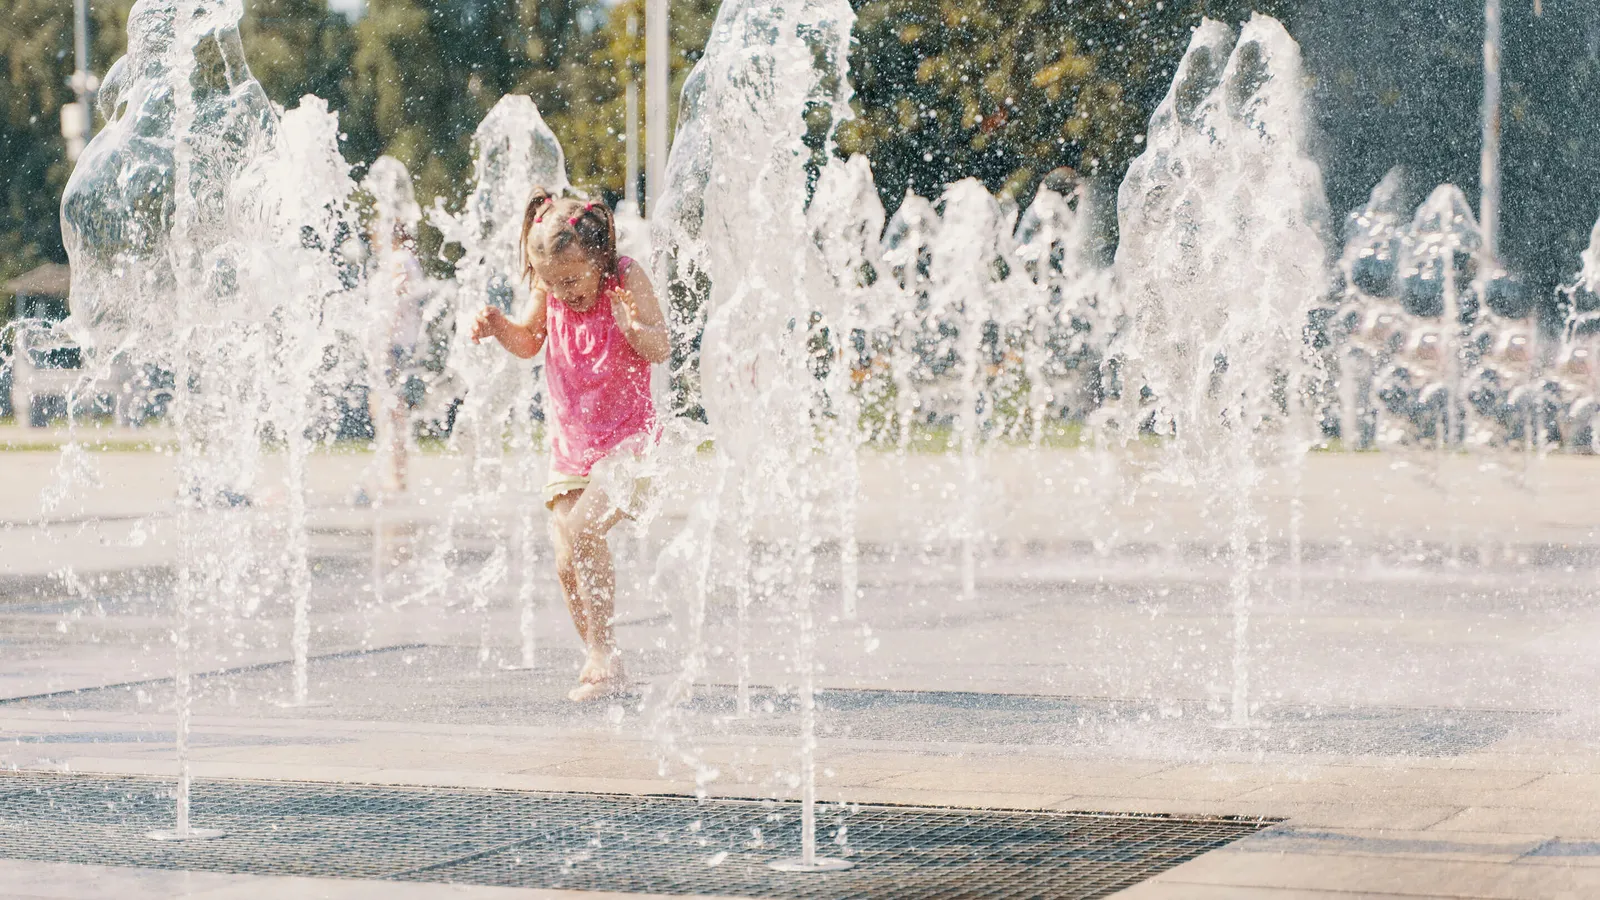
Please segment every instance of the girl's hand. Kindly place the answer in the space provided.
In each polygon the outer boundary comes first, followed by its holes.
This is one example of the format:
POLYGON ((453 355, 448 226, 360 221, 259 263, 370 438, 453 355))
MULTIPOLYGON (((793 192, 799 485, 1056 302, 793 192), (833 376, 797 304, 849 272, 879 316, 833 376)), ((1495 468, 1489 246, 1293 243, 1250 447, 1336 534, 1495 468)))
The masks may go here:
POLYGON ((633 293, 625 288, 619 287, 611 292, 613 317, 626 329, 633 331, 639 331, 641 327, 639 320, 639 312, 636 299, 633 293))
POLYGON ((504 334, 509 322, 499 308, 492 306, 486 306, 477 316, 471 332, 471 341, 476 344, 487 338, 499 338, 504 334))

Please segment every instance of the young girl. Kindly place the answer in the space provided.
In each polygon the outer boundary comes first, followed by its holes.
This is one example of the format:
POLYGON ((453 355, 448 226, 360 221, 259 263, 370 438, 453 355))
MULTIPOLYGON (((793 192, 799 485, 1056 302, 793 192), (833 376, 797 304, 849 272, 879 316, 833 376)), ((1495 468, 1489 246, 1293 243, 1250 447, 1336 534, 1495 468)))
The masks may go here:
POLYGON ((471 334, 474 342, 493 337, 518 358, 532 358, 543 347, 553 430, 551 464, 543 499, 553 513, 552 532, 558 576, 575 626, 587 649, 587 658, 570 698, 579 701, 607 696, 625 688, 625 678, 613 632, 614 571, 605 535, 623 516, 613 501, 588 483, 592 466, 629 438, 654 431, 656 418, 650 387, 650 364, 665 362, 671 353, 669 335, 654 290, 642 269, 631 260, 617 256, 615 223, 605 204, 556 197, 544 189, 535 189, 525 211, 520 243, 524 271, 532 290, 532 310, 524 323, 511 322, 493 305, 480 312, 471 334))

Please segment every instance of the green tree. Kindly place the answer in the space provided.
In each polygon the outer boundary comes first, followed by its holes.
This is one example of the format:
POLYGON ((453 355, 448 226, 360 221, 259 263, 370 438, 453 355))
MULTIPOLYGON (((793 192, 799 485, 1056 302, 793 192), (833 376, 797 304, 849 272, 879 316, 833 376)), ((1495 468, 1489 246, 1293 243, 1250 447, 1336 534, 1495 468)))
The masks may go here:
POLYGON ((326 100, 334 110, 348 106, 348 78, 355 47, 354 31, 345 17, 328 9, 325 0, 250 0, 241 24, 241 35, 252 73, 274 101, 287 108, 295 107, 302 95, 313 94, 326 100))
MULTIPOLYGON (((1481 0, 1445 0, 1424 4, 1396 4, 1382 0, 1301 0, 1297 33, 1314 79, 1312 101, 1324 147, 1324 169, 1331 208, 1337 213, 1358 207, 1391 166, 1404 167, 1410 202, 1418 202, 1439 183, 1455 183, 1475 202, 1479 191, 1484 12, 1481 0)), ((1510 269, 1527 279, 1527 299, 1537 304, 1547 326, 1559 323, 1563 314, 1556 307, 1556 286, 1573 278, 1600 205, 1600 158, 1592 150, 1600 118, 1592 99, 1600 88, 1600 0, 1565 0, 1536 9, 1532 0, 1509 0, 1504 4, 1502 73, 1504 81, 1501 252, 1510 269)))
MULTIPOLYGON (((841 130, 841 150, 869 155, 885 202, 893 209, 907 190, 935 197, 946 183, 978 176, 990 189, 1027 199, 1050 169, 1069 165, 1082 173, 1119 179, 1141 146, 1142 135, 1201 16, 1208 15, 1236 25, 1253 5, 1239 2, 1184 3, 1161 0, 863 0, 858 4, 857 46, 851 64, 861 117, 841 130)), ((1253 6, 1272 13, 1288 3, 1268 0, 1253 6)))
POLYGON ((470 74, 447 66, 439 39, 440 11, 424 0, 372 0, 363 19, 355 27, 356 46, 349 83, 349 104, 340 111, 353 159, 364 164, 383 154, 390 154, 408 166, 418 183, 420 199, 454 192, 452 187, 469 162, 467 143, 473 121, 489 108, 482 100, 481 81, 469 83, 470 74))
MULTIPOLYGON (((471 138, 484 115, 507 93, 528 93, 566 146, 578 180, 595 170, 604 183, 611 173, 587 156, 595 141, 585 139, 589 130, 606 127, 593 108, 611 95, 605 88, 613 64, 606 56, 603 6, 593 0, 372 0, 365 17, 354 27, 355 49, 346 85, 347 101, 340 113, 352 160, 365 165, 384 153, 403 161, 414 175, 419 199, 426 207, 439 197, 453 206, 469 191, 473 159, 471 138)), ((426 256, 433 259, 439 237, 426 227, 420 237, 426 256)))
POLYGON ((1600 207, 1600 156, 1594 152, 1595 135, 1600 135, 1600 113, 1593 100, 1600 92, 1600 1, 1586 0, 1544 5, 1544 15, 1535 15, 1531 1, 1507 3, 1504 63, 1505 89, 1502 193, 1503 198, 1502 245, 1513 269, 1526 277, 1530 293, 1551 326, 1564 319, 1565 312, 1556 308, 1555 285, 1570 281, 1579 268, 1578 254, 1586 245, 1600 207))
MULTIPOLYGON (((622 194, 626 175, 625 140, 625 90, 630 78, 640 85, 640 163, 646 138, 643 122, 645 48, 644 43, 644 0, 623 0, 598 17, 601 9, 591 8, 598 24, 591 32, 578 34, 571 44, 572 52, 552 61, 552 67, 529 71, 519 80, 517 90, 533 96, 565 148, 573 181, 614 198, 622 194), (629 35, 629 18, 636 22, 635 33, 629 35)), ((718 0, 675 0, 670 8, 671 79, 669 121, 675 121, 677 103, 684 79, 701 56, 717 12, 718 0)))
MULTIPOLYGON (((59 225, 59 196, 72 170, 60 132, 62 106, 77 99, 67 83, 74 68, 72 5, 58 0, 9 0, 0 6, 0 170, 0 282, 47 261, 66 262, 59 225)), ((91 53, 100 71, 123 51, 126 19, 131 0, 98 4, 93 8, 91 53)), ((9 311, 9 297, 2 297, 0 319, 9 311)))
MULTIPOLYGON (((841 132, 841 150, 870 156, 885 203, 895 207, 908 188, 932 197, 951 181, 972 175, 1026 203, 1043 174, 1063 164, 1116 182, 1141 146, 1138 140, 1202 14, 1236 25, 1255 7, 1282 18, 1305 47, 1331 202, 1336 211, 1355 206, 1390 165, 1407 165, 1419 192, 1447 179, 1475 194, 1483 12, 1477 0, 1452 0, 1398 7, 1380 0, 1262 0, 853 0, 859 15, 852 65, 859 118, 841 132)), ((457 203, 470 186, 472 133, 487 110, 507 92, 532 95, 565 147, 574 182, 614 198, 624 187, 623 96, 628 78, 643 78, 643 34, 628 34, 628 18, 643 20, 643 0, 373 0, 365 18, 351 26, 317 0, 247 0, 243 39, 254 72, 274 101, 292 107, 305 92, 322 96, 340 113, 350 160, 363 165, 388 152, 411 166, 423 204, 438 196, 457 203)), ((1600 202, 1600 166, 1588 149, 1596 118, 1586 102, 1600 78, 1590 36, 1600 18, 1600 0, 1570 0, 1536 15, 1529 0, 1513 0, 1506 7, 1505 242, 1511 263, 1532 275, 1536 297, 1570 273, 1600 202)), ((57 199, 70 171, 58 127, 73 64, 71 6, 63 0, 4 0, 0 10, 0 279, 63 256, 57 199)), ((717 0, 673 0, 673 96, 701 52, 717 11, 717 0)), ((128 0, 97 0, 93 7, 95 68, 101 71, 122 52, 128 0)))
MULTIPOLYGON (((60 131, 60 108, 76 98, 67 83, 75 66, 73 5, 59 0, 13 0, 0 6, 0 158, 6 165, 0 176, 0 282, 46 261, 66 262, 59 222, 59 198, 72 169, 60 131)), ((303 93, 315 93, 340 106, 342 81, 353 46, 343 18, 329 15, 322 0, 251 0, 242 29, 252 69, 274 99, 292 105, 303 93)), ((133 0, 115 0, 91 5, 91 65, 102 74, 125 52, 127 15, 133 0)), ((9 297, 0 298, 0 321, 9 310, 9 297)))

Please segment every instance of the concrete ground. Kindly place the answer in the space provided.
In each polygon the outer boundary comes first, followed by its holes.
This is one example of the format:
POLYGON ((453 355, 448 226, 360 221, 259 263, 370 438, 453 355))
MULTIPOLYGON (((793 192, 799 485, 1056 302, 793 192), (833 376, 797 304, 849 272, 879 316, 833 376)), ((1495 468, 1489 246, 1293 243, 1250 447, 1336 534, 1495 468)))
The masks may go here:
MULTIPOLYGON (((823 553, 819 606, 820 780, 823 800, 963 807, 1273 817, 1285 822, 1179 866, 1120 895, 1132 898, 1377 897, 1539 898, 1600 896, 1600 596, 1600 460, 1316 454, 1298 477, 1271 471, 1263 492, 1266 549, 1256 563, 1242 655, 1253 725, 1228 729, 1237 646, 1225 532, 1206 491, 1147 480, 1136 490, 1112 490, 1113 474, 1137 475, 1144 461, 1065 451, 999 451, 985 459, 978 591, 963 597, 948 526, 960 491, 956 461, 937 455, 864 459, 862 594, 856 619, 840 615, 835 555, 823 553), (1302 564, 1290 563, 1288 522, 1302 515, 1302 564)), ((411 492, 378 511, 349 505, 353 485, 370 475, 370 456, 319 455, 311 471, 311 706, 291 707, 286 585, 280 569, 284 511, 280 460, 267 459, 249 507, 207 514, 267 560, 203 607, 196 631, 198 680, 192 757, 197 777, 552 790, 794 797, 797 727, 791 697, 794 622, 784 602, 754 605, 742 619, 729 591, 713 589, 702 636, 706 660, 691 702, 661 703, 689 645, 687 604, 652 576, 654 559, 684 521, 674 508, 646 534, 618 533, 620 636, 641 694, 624 702, 575 708, 561 697, 580 661, 543 558, 497 554, 524 525, 517 494, 487 493, 450 457, 419 459, 411 492), (525 576, 535 598, 535 668, 524 671, 518 591, 525 576), (748 716, 736 707, 742 671, 753 700, 748 716)), ((174 770, 170 588, 176 485, 171 456, 133 448, 76 455, 21 448, 0 457, 0 768, 167 776, 174 770), (65 470, 76 478, 53 504, 40 501, 65 470)), ((558 892, 166 872, 0 860, 0 897, 369 896, 554 897, 558 892)))

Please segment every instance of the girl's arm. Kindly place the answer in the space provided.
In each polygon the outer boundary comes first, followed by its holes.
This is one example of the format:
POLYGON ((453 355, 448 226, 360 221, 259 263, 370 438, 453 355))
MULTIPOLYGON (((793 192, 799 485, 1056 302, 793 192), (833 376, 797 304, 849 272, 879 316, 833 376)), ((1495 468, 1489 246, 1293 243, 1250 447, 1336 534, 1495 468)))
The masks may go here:
POLYGON ((613 315, 631 346, 651 363, 659 364, 667 362, 671 355, 670 335, 658 299, 648 278, 640 266, 632 265, 625 271, 623 288, 612 293, 613 315))
POLYGON ((541 350, 547 337, 547 293, 542 286, 535 286, 532 307, 526 320, 521 323, 511 322, 497 307, 487 306, 479 315, 473 327, 472 339, 475 344, 487 337, 494 337, 512 354, 523 359, 531 358, 541 350))

